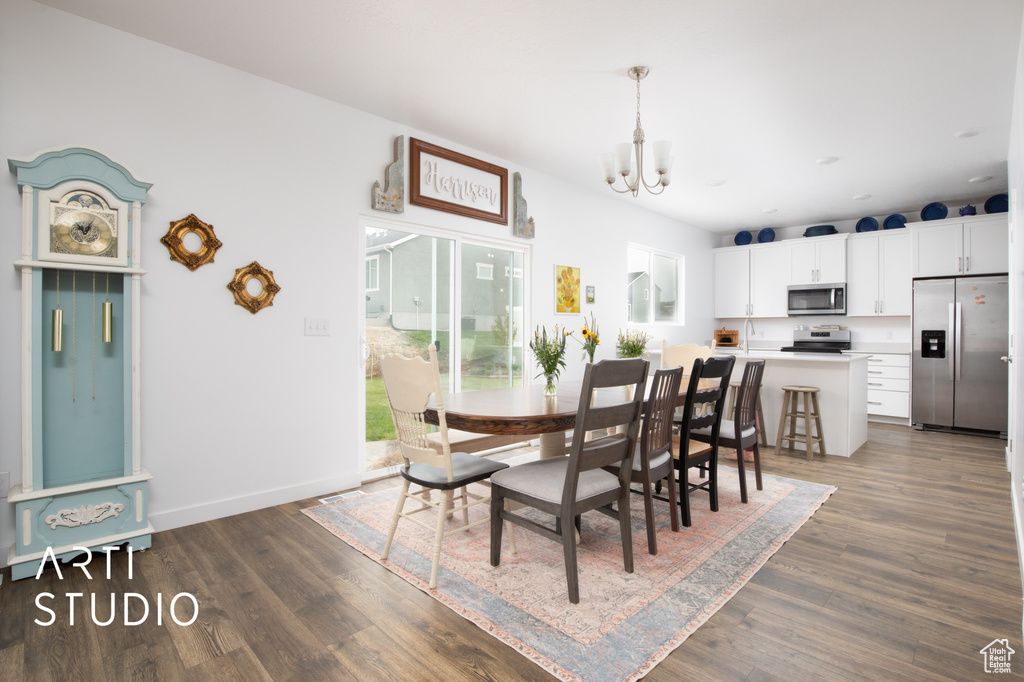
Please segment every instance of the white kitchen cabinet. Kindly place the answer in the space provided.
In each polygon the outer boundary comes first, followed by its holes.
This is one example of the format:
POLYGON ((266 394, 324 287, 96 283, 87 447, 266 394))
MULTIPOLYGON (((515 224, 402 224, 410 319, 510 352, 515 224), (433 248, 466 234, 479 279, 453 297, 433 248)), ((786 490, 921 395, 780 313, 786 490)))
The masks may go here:
POLYGON ((843 235, 808 238, 801 240, 791 240, 790 245, 790 261, 791 267, 790 284, 837 283, 845 282, 847 272, 846 241, 847 235, 843 235))
POLYGON ((938 221, 917 225, 911 228, 912 244, 913 277, 929 277, 1002 273, 1008 271, 1008 221, 1004 214, 969 219, 961 218, 955 221, 938 221))
MULTIPOLYGON (((876 353, 867 355, 868 364, 867 379, 867 412, 870 416, 908 420, 910 415, 910 355, 905 353, 876 353)), ((858 356, 862 353, 850 353, 858 356)))
POLYGON ((743 318, 749 315, 749 301, 750 278, 749 261, 750 249, 737 247, 714 250, 714 275, 715 287, 714 292, 715 318, 743 318))
POLYGON ((852 316, 910 316, 912 304, 911 236, 907 231, 893 232, 888 231, 880 234, 862 234, 851 235, 847 243, 847 315, 852 316))
POLYGON ((771 317, 786 317, 788 308, 787 293, 789 274, 789 248, 784 243, 751 247, 733 247, 718 249, 714 252, 715 264, 715 318, 771 317))

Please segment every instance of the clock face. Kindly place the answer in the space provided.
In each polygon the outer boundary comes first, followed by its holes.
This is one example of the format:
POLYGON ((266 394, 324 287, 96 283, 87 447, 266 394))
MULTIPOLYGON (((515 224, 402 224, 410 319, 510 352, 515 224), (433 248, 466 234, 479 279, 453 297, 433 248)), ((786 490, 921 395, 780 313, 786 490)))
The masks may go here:
POLYGON ((99 197, 88 192, 74 192, 67 195, 59 202, 51 204, 50 239, 50 249, 52 253, 115 259, 117 255, 117 211, 109 208, 99 197))

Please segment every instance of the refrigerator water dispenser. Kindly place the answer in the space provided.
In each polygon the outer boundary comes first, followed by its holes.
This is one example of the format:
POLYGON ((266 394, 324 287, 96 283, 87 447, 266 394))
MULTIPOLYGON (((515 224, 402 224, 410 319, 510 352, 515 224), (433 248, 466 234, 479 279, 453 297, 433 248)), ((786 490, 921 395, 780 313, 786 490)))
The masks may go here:
POLYGON ((946 358, 946 330, 921 330, 921 356, 924 358, 946 358))

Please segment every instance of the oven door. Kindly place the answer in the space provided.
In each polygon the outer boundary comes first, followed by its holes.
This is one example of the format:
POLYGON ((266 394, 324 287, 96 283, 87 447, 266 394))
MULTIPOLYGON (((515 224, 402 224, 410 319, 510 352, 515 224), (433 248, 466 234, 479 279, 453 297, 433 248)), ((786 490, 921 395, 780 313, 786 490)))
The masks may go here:
POLYGON ((845 284, 812 284, 810 285, 792 285, 788 287, 788 312, 789 316, 810 315, 846 315, 845 298, 845 284))

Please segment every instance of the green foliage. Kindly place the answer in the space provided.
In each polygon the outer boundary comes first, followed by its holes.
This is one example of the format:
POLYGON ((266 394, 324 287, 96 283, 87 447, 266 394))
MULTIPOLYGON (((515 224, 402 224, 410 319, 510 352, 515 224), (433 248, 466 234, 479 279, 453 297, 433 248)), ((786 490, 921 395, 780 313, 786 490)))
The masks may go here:
POLYGON ((625 333, 620 330, 618 336, 616 348, 621 358, 632 358, 647 357, 647 352, 646 345, 653 337, 647 333, 634 330, 627 330, 625 333))
POLYGON ((535 331, 533 339, 529 344, 538 366, 542 370, 541 374, 550 375, 557 378, 560 372, 565 366, 564 359, 566 340, 572 334, 559 326, 555 324, 551 337, 549 338, 545 327, 538 327, 535 331))

